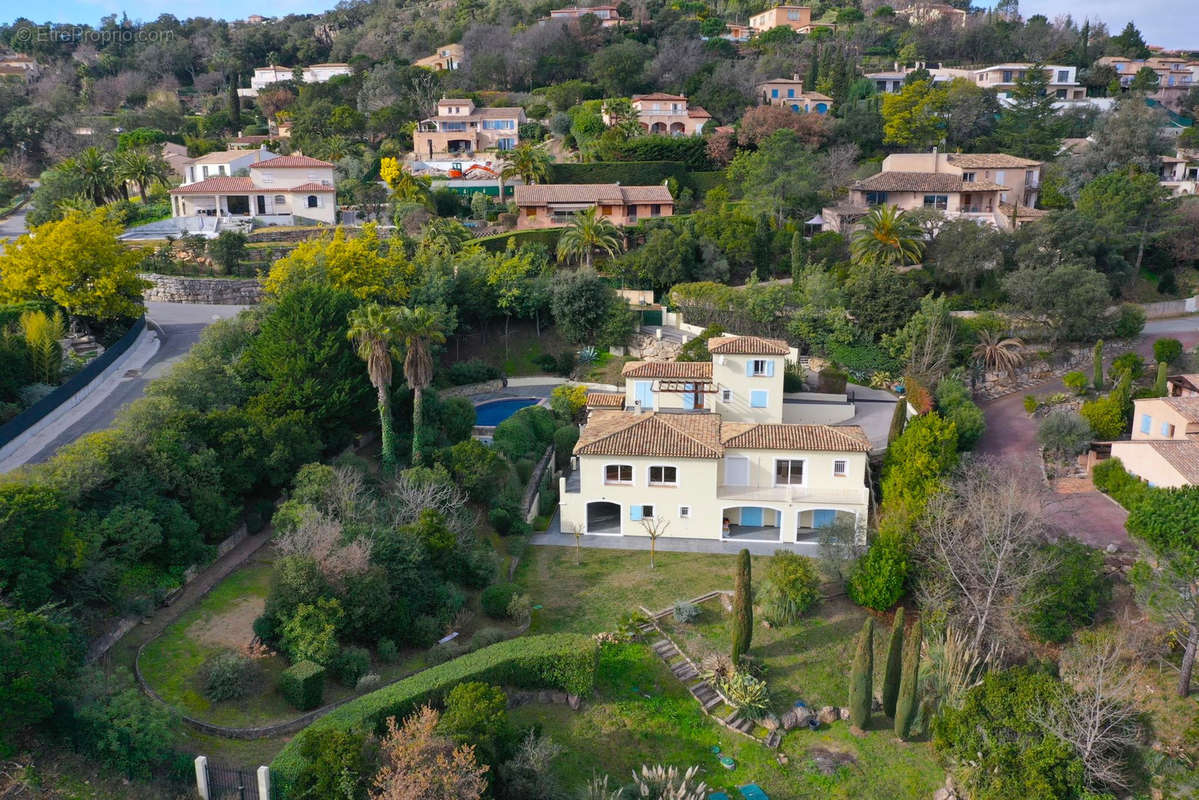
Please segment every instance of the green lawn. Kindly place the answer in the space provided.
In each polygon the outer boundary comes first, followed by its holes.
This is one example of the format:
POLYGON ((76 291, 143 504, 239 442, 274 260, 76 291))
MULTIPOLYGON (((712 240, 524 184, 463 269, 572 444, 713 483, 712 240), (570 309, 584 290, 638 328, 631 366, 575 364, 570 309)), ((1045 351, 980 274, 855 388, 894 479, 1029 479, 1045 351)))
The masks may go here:
MULTIPOLYGON (((927 798, 945 778, 926 742, 899 743, 890 731, 889 720, 879 717, 866 735, 856 738, 842 722, 815 732, 791 732, 779 750, 789 762, 781 765, 773 751, 724 729, 707 719, 685 689, 642 644, 604 649, 597 696, 576 713, 560 707, 524 706, 512 712, 517 724, 538 724, 568 752, 554 763, 567 787, 578 787, 596 770, 607 771, 622 783, 640 763, 657 762, 682 766, 700 764, 710 785, 727 790, 749 782, 759 783, 773 798, 927 798), (826 775, 816 768, 812 753, 817 749, 850 756, 855 762, 826 775), (710 749, 716 745, 739 763, 731 773, 720 767, 710 749)), ((527 551, 515 576, 542 609, 534 612, 534 632, 595 632, 612 629, 618 617, 641 604, 654 611, 709 591, 731 588, 735 556, 660 553, 651 572, 648 552, 585 550, 577 567, 573 548, 537 547, 527 551)), ((825 602, 799 624, 770 629, 756 624, 751 652, 765 667, 774 708, 781 712, 799 698, 814 706, 846 704, 849 666, 865 612, 842 599, 825 602)), ((692 625, 663 624, 682 647, 696 660, 710 649, 728 650, 728 619, 717 600, 703 605, 703 615, 692 625)), ((883 620, 876 631, 876 663, 880 680, 889 621, 883 620)), ((767 559, 754 558, 754 570, 761 571, 767 559)))

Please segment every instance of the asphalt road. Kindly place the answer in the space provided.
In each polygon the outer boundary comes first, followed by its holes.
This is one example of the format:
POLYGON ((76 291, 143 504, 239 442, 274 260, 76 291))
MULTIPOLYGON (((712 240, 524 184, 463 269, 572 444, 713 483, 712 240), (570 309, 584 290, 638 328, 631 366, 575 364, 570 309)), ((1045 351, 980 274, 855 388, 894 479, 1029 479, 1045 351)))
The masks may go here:
POLYGON ((122 407, 143 396, 147 384, 152 380, 165 374, 188 353, 206 327, 215 320, 234 316, 246 306, 147 302, 147 317, 157 328, 163 339, 158 351, 139 373, 123 380, 84 417, 64 430, 26 463, 41 463, 51 458, 58 449, 84 435, 109 427, 122 407))
POLYGON ((7 217, 0 219, 0 249, 2 249, 3 242, 14 239, 23 234, 27 231, 26 224, 26 210, 28 206, 26 205, 17 210, 7 217))

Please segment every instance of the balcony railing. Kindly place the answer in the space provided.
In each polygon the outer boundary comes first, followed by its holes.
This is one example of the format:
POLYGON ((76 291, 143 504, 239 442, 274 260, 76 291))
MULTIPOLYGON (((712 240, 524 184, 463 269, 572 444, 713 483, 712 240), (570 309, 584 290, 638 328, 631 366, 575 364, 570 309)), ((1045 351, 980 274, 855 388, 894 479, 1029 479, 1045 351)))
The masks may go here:
POLYGON ((726 485, 720 485, 718 489, 718 499, 725 500, 770 503, 820 503, 862 505, 867 505, 869 501, 869 490, 865 487, 848 487, 844 489, 816 489, 798 486, 755 487, 726 485))

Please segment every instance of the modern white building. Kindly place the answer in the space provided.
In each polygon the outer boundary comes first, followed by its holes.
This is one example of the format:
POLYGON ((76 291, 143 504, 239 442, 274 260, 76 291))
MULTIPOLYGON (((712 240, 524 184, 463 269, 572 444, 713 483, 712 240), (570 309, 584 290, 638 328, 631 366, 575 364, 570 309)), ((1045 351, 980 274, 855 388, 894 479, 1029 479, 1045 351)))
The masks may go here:
POLYGON ((790 350, 784 341, 748 336, 729 336, 710 339, 711 362, 630 362, 624 366, 625 392, 589 394, 587 419, 573 452, 572 469, 560 485, 561 531, 602 535, 647 536, 652 528, 668 538, 794 543, 815 542, 821 529, 840 521, 853 525, 863 543, 870 501, 867 478, 870 441, 860 426, 784 423, 783 375, 790 350))
POLYGON ((336 221, 336 209, 333 164, 301 155, 277 156, 261 149, 254 151, 231 151, 204 157, 187 166, 184 183, 170 191, 173 217, 257 218, 277 224, 293 224, 297 218, 332 224, 336 221))
MULTIPOLYGON (((238 94, 244 97, 256 97, 260 90, 271 84, 295 79, 295 68, 272 65, 255 68, 250 87, 239 89, 238 94)), ((353 71, 347 63, 323 63, 300 68, 303 83, 322 83, 340 75, 351 75, 353 71)))

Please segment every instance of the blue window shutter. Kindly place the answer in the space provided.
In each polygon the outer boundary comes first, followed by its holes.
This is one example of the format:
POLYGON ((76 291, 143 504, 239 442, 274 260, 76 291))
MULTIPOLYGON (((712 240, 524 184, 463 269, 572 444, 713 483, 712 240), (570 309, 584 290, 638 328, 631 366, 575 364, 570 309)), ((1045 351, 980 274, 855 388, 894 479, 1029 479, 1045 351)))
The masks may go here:
POLYGON ((747 377, 752 377, 754 373, 753 372, 753 359, 749 359, 746 363, 746 373, 747 377))
POLYGON ((779 96, 778 91, 778 89, 773 89, 772 88, 771 93, 772 98, 776 98, 779 96))
POLYGON ((642 505, 630 505, 630 519, 633 521, 641 521, 643 517, 642 514, 642 505))
POLYGON ((1152 421, 1150 414, 1142 414, 1140 429, 1141 433, 1147 434, 1150 433, 1152 421))
POLYGON ((765 362, 766 366, 766 375, 769 377, 773 377, 774 373, 774 360, 768 360, 765 362))
POLYGON ((792 99, 795 95, 794 94, 794 89, 788 89, 788 97, 792 99))
POLYGON ((1171 436, 1169 428, 1170 426, 1168 422, 1163 422, 1161 425, 1161 436, 1166 437, 1171 436))
POLYGON ((763 408, 767 407, 767 391, 755 390, 751 392, 751 401, 750 406, 754 408, 763 408))

